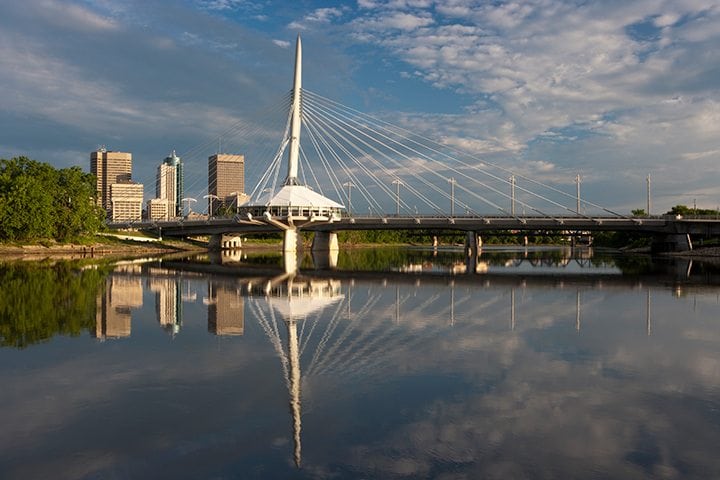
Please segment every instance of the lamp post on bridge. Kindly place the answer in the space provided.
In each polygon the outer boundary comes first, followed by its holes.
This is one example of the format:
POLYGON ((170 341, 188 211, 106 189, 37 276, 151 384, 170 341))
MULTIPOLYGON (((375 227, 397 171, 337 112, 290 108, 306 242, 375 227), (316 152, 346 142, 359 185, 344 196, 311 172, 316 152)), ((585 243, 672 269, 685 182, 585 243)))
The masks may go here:
POLYGON ((396 179, 391 182, 391 183, 396 186, 396 216, 400 216, 400 186, 404 184, 401 180, 397 179, 396 179))
POLYGON ((647 215, 650 216, 651 214, 651 178, 649 172, 646 179, 647 185, 647 215))
POLYGON ((454 196, 455 194, 455 185, 456 181, 454 177, 449 178, 450 188, 450 192, 451 214, 451 218, 455 217, 454 216, 455 204, 454 196))
POLYGON ((347 187, 348 191, 348 213, 351 217, 352 213, 351 190, 355 186, 353 183, 348 181, 348 182, 343 183, 343 186, 347 187))
POLYGON ((191 202, 196 202, 198 201, 194 198, 190 197, 186 197, 181 199, 181 203, 185 203, 188 210, 188 213, 187 215, 188 217, 191 212, 191 205, 190 207, 191 202))
POLYGON ((204 195, 203 198, 208 200, 208 218, 212 218, 213 216, 213 200, 219 200, 219 196, 212 194, 207 194, 209 195, 204 195))

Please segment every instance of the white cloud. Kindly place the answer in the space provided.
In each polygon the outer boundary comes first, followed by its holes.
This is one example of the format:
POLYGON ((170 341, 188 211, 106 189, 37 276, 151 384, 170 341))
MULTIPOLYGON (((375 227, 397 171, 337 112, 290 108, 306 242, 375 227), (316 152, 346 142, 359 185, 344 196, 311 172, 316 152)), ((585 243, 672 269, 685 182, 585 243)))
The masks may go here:
POLYGON ((273 39, 272 42, 276 45, 282 48, 289 48, 291 44, 289 41, 281 40, 277 39, 273 39))
POLYGON ((62 2, 55 0, 42 0, 37 6, 41 8, 35 9, 35 13, 41 15, 44 20, 56 25, 77 30, 81 30, 110 31, 118 29, 118 25, 111 19, 100 15, 88 9, 76 4, 62 2))
POLYGON ((300 30, 306 30, 318 25, 330 23, 343 15, 343 9, 331 7, 329 8, 319 8, 306 15, 300 20, 291 22, 288 26, 289 29, 300 30))
POLYGON ((392 29, 407 32, 412 31, 425 26, 431 25, 434 21, 429 14, 415 14, 395 11, 387 14, 381 14, 368 18, 359 19, 353 22, 357 31, 366 33, 377 33, 386 34, 388 29, 392 29))
MULTIPOLYGON (((567 148, 553 164, 588 163, 591 156, 603 154, 602 171, 669 162, 695 150, 710 151, 717 149, 720 91, 715 80, 720 61, 720 10, 714 0, 675 3, 641 0, 634 2, 578 2, 563 0, 541 0, 525 2, 488 2, 451 0, 433 3, 433 8, 412 8, 405 2, 365 2, 358 18, 349 24, 358 40, 383 48, 411 66, 429 84, 491 101, 499 115, 487 116, 483 130, 492 138, 512 138, 512 144, 530 152, 532 142, 549 132, 572 128, 573 134, 556 138, 556 145, 577 145, 585 158, 567 158, 567 148), (638 41, 628 33, 629 26, 649 21, 662 30, 659 39, 638 41), (628 147, 640 157, 630 165, 623 161, 628 147), (392 22, 398 18, 416 19, 403 30, 392 22), (582 150, 581 144, 598 150, 582 150)), ((480 138, 474 131, 458 131, 457 138, 480 138)), ((469 141, 477 148, 484 140, 469 141)))

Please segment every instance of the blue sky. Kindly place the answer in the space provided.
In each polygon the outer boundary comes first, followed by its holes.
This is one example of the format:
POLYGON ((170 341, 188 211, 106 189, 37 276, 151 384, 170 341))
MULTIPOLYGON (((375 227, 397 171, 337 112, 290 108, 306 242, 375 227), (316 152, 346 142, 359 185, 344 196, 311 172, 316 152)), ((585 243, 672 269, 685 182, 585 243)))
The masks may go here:
POLYGON ((146 184, 146 197, 152 192, 155 167, 172 148, 192 161, 187 173, 200 178, 206 170, 205 149, 230 125, 278 103, 291 86, 292 45, 298 32, 304 40, 304 87, 369 113, 409 127, 449 145, 462 147, 516 171, 572 190, 576 172, 582 174, 584 194, 599 204, 623 210, 645 206, 645 176, 653 177, 653 205, 660 211, 680 202, 713 208, 720 204, 720 4, 717 0, 667 1, 656 0, 616 1, 533 0, 520 2, 453 0, 363 0, 346 2, 217 0, 23 0, 0 0, 0 157, 24 155, 59 166, 78 165, 88 168, 89 152, 101 145, 134 153, 134 179, 146 184))

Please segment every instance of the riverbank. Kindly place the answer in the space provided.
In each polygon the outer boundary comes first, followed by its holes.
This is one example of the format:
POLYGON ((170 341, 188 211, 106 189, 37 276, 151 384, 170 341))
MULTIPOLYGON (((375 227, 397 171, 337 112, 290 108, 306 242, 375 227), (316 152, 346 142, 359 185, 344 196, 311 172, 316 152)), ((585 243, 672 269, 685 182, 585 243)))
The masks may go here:
POLYGON ((201 243, 178 240, 165 240, 161 242, 151 242, 105 237, 96 237, 80 243, 58 243, 50 241, 33 244, 0 244, 0 256, 4 259, 40 259, 49 257, 56 258, 83 258, 121 256, 132 256, 154 254, 163 254, 177 252, 205 251, 207 247, 201 243))
POLYGON ((669 254, 673 256, 686 257, 702 257, 715 258, 720 257, 720 247, 716 246, 711 247, 695 247, 693 250, 684 252, 675 252, 669 254))

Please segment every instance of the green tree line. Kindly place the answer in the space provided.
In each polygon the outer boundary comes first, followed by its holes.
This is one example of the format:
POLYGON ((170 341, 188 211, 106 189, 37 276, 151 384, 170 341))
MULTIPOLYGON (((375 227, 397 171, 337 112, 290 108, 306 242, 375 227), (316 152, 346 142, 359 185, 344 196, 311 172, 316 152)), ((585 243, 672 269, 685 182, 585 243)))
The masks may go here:
POLYGON ((57 169, 50 165, 21 156, 10 159, 0 159, 0 241, 29 241, 48 240, 69 241, 85 235, 94 234, 103 226, 105 214, 96 203, 96 182, 95 177, 76 166, 68 168, 57 169))

